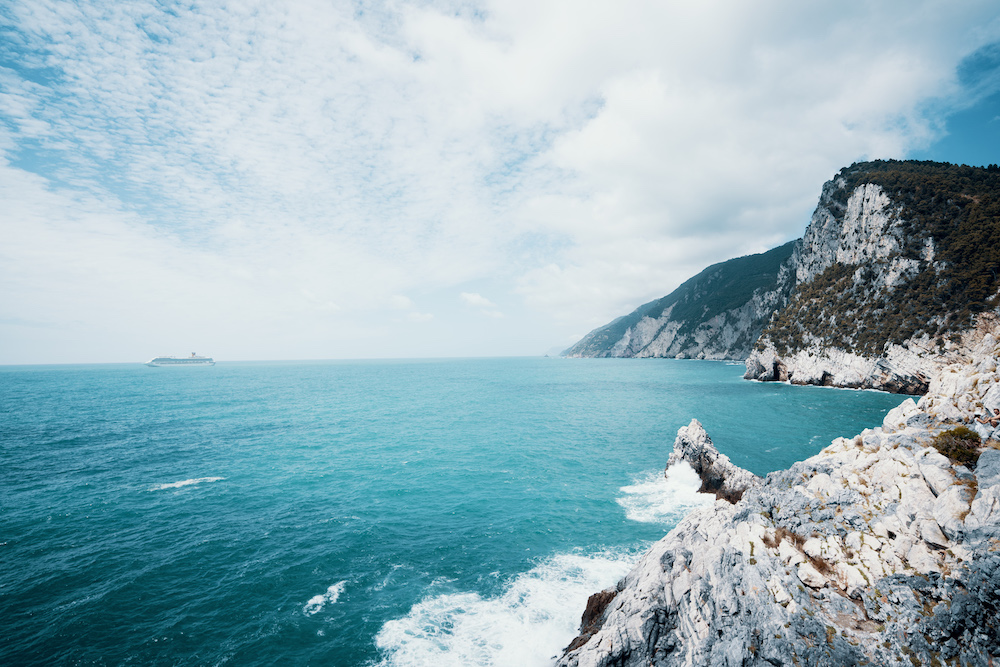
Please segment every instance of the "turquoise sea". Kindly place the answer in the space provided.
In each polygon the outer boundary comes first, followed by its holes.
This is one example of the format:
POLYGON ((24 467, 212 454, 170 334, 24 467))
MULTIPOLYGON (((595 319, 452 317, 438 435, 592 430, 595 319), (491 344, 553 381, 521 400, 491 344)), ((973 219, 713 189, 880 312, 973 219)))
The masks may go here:
POLYGON ((545 665, 574 637, 587 595, 615 582, 638 556, 694 506, 707 502, 687 475, 662 475, 677 429, 696 417, 733 462, 763 474, 818 452, 832 440, 877 424, 903 397, 888 394, 744 382, 740 364, 678 360, 580 360, 528 358, 343 362, 221 363, 211 368, 150 368, 140 365, 0 367, 0 665, 545 665))

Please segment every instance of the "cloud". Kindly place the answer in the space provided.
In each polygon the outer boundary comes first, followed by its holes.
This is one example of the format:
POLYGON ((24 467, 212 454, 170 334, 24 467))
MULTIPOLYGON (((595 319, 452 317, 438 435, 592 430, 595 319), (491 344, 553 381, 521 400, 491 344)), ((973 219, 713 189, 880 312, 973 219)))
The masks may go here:
POLYGON ((415 306, 414 302, 409 298, 403 295, 397 295, 392 295, 389 299, 390 306, 395 309, 400 310, 409 310, 414 308, 415 306))
MULTIPOLYGON (((940 136, 946 114, 989 92, 988 77, 964 87, 957 72, 965 57, 1000 39, 993 3, 890 2, 873 5, 714 2, 694 3, 449 2, 340 5, 316 2, 215 2, 170 6, 147 1, 107 6, 47 0, 14 0, 3 9, 8 32, 0 54, 0 181, 3 191, 0 306, 7 322, 49 322, 49 335, 40 338, 21 325, 0 323, 1 361, 55 358, 56 351, 138 348, 152 331, 163 340, 204 336, 249 357, 352 355, 438 353, 456 348, 441 332, 470 341, 461 313, 446 310, 460 286, 488 279, 506 303, 523 302, 521 326, 560 340, 663 294, 710 263, 772 246, 800 234, 823 182, 842 166, 865 157, 902 157, 940 136), (406 350, 393 328, 400 317, 444 328, 406 350), (421 315, 415 301, 446 306, 421 315)), ((476 294, 487 303, 460 302, 499 319, 500 309, 476 294)))
POLYGON ((465 304, 477 307, 496 308, 494 303, 477 293, 463 292, 459 294, 460 298, 465 304))
POLYGON ((492 318, 499 319, 504 317, 503 313, 499 310, 498 306, 488 299, 477 293, 462 292, 459 299, 465 304, 477 308, 482 314, 492 318))

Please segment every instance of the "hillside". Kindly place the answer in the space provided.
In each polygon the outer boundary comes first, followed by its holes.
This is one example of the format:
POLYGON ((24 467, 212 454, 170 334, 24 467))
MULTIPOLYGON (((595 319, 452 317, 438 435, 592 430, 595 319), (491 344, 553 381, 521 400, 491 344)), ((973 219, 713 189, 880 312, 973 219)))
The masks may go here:
POLYGON ((572 347, 563 352, 564 357, 679 357, 721 359, 745 359, 775 309, 786 301, 791 285, 786 279, 779 285, 780 269, 792 253, 793 244, 789 243, 763 253, 741 257, 710 266, 663 298, 644 304, 631 313, 593 331, 572 347))
POLYGON ((962 347, 962 334, 974 325, 979 314, 997 309, 1000 265, 1000 203, 1000 169, 911 161, 879 161, 851 165, 825 185, 816 210, 790 261, 797 279, 788 305, 776 312, 748 359, 748 378, 799 383, 879 388, 908 393, 925 393, 929 377, 962 347))
POLYGON ((887 160, 857 163, 845 168, 823 186, 819 202, 801 239, 762 254, 743 257, 711 266, 662 299, 647 304, 593 332, 563 353, 570 357, 673 357, 746 359, 748 379, 872 388, 911 394, 925 393, 929 378, 966 348, 963 334, 971 330, 982 314, 996 311, 1000 305, 1000 193, 1000 166, 981 168, 932 162, 887 160))

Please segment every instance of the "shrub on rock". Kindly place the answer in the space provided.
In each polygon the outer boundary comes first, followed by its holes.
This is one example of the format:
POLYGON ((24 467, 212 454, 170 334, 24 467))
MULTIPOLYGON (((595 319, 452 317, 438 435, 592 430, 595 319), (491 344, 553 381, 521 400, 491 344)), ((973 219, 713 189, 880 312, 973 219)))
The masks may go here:
POLYGON ((974 468, 979 457, 981 440, 979 434, 965 426, 960 426, 940 433, 932 441, 933 446, 941 453, 955 463, 974 468))

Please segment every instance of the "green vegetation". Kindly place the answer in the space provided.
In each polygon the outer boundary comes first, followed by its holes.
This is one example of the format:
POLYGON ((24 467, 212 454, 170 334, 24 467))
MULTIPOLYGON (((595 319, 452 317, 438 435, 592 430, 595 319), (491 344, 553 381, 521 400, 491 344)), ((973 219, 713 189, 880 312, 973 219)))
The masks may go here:
POLYGON ((953 429, 939 433, 932 441, 932 445, 942 454, 954 462, 971 468, 976 466, 980 453, 980 436, 974 431, 965 426, 960 426, 953 429))
MULTIPOLYGON (((713 265, 682 284, 675 290, 663 298, 644 304, 628 315, 619 318, 593 332, 563 354, 598 354, 609 349, 622 338, 627 330, 646 316, 656 320, 671 306, 670 320, 683 323, 679 334, 690 333, 700 324, 724 312, 740 307, 748 302, 757 290, 768 291, 776 288, 778 271, 791 254, 794 242, 789 243, 760 254, 744 256, 713 265)), ((745 343, 746 350, 750 348, 765 323, 764 321, 745 343)))
POLYGON ((836 218, 843 219, 848 199, 857 187, 869 183, 879 185, 898 207, 905 246, 882 263, 900 258, 911 261, 911 269, 891 288, 877 283, 876 265, 832 265, 809 283, 798 286, 787 307, 774 317, 765 332, 781 355, 804 347, 806 332, 826 345, 869 356, 879 355, 888 343, 900 343, 925 333, 943 346, 946 339, 967 327, 977 313, 997 307, 1000 288, 1000 172, 1000 167, 980 168, 930 162, 889 160, 855 164, 840 171, 838 187, 830 192, 829 210, 836 218), (925 253, 929 244, 934 250, 933 259, 925 253))

